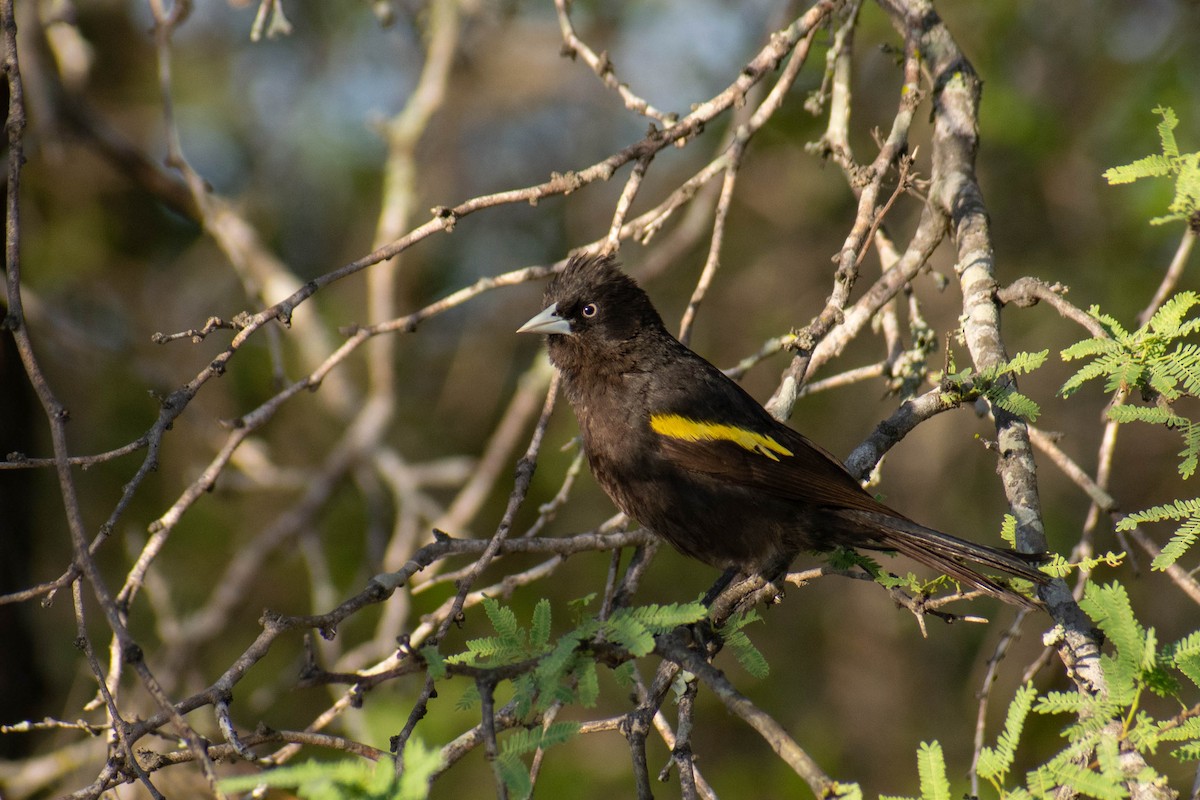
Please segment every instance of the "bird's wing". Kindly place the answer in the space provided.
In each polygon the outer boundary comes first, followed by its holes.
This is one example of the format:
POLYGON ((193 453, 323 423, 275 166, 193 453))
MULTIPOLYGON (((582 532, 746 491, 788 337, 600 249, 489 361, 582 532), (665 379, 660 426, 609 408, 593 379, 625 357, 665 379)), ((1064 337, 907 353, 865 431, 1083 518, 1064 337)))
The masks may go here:
POLYGON ((651 416, 651 428, 657 435, 660 457, 685 470, 710 476, 735 485, 768 493, 779 498, 818 506, 854 508, 871 512, 890 511, 866 492, 835 458, 801 435, 782 426, 765 430, 712 420, 698 420, 680 415, 661 414, 651 416))
POLYGON ((784 499, 819 506, 843 507, 897 515, 863 489, 837 458, 793 429, 773 419, 747 392, 702 359, 706 369, 688 371, 689 380, 671 383, 678 388, 650 404, 649 424, 656 440, 660 457, 680 468, 784 499))

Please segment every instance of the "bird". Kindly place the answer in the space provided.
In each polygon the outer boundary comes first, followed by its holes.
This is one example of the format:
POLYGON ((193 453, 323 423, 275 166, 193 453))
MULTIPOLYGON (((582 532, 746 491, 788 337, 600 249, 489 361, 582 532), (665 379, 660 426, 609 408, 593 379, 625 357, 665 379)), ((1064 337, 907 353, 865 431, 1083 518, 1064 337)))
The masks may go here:
POLYGON ((1036 565, 1045 557, 973 543, 919 524, 878 500, 860 484, 834 455, 768 413, 743 387, 669 333, 647 293, 622 270, 614 254, 576 253, 545 287, 544 308, 516 331, 546 335, 548 355, 579 425, 584 455, 597 482, 620 510, 686 555, 733 574, 763 573, 771 564, 788 563, 800 553, 848 549, 900 553, 981 592, 1019 606, 1036 607, 1036 603, 990 574, 999 573, 1043 584, 1048 578, 1036 565))

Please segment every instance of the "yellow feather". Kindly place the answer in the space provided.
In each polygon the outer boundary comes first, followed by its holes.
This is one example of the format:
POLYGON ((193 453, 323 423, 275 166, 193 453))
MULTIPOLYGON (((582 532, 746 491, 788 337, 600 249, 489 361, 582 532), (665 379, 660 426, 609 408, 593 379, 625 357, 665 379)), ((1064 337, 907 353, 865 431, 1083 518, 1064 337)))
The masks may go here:
POLYGON ((723 440, 732 442, 746 449, 777 461, 779 455, 792 456, 792 452, 769 436, 728 424, 703 422, 672 414, 655 414, 650 417, 651 428, 658 434, 672 438, 690 441, 704 441, 723 440))

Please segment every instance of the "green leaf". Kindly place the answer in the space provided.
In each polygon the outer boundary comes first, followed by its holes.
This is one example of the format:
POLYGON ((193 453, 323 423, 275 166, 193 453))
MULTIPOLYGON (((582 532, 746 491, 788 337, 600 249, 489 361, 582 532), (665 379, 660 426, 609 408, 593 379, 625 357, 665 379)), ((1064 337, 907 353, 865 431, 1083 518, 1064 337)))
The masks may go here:
POLYGON ((1037 694, 1031 683, 1027 683, 1017 691, 1007 711, 1004 729, 998 739, 996 748, 984 747, 981 751, 977 767, 979 777, 992 781, 1001 782, 1012 766, 1024 723, 1032 707, 1037 694))
POLYGON ((1086 585, 1084 598, 1080 602, 1080 606, 1096 623, 1120 653, 1131 655, 1142 652, 1146 637, 1145 632, 1135 619, 1127 592, 1121 584, 1115 582, 1104 586, 1090 584, 1086 585))
POLYGON ((1012 547, 1016 548, 1016 518, 1011 514, 1006 513, 1004 516, 1000 533, 1001 539, 1012 547))
POLYGON ((1176 337, 1184 323, 1188 311, 1200 301, 1200 297, 1194 291, 1184 291, 1176 294, 1166 300, 1153 315, 1148 323, 1148 327, 1156 333, 1165 336, 1176 337))
POLYGON ((1172 108, 1160 106, 1153 110, 1164 118, 1157 126, 1162 152, 1139 159, 1129 164, 1111 168, 1103 174, 1110 184, 1130 183, 1143 178, 1158 178, 1175 176, 1175 192, 1171 203, 1168 207, 1169 215, 1150 219, 1151 224, 1160 224, 1175 220, 1189 220, 1200 205, 1200 153, 1181 153, 1173 131, 1178 124, 1178 119, 1172 108))
POLYGON ((1034 707, 1034 711, 1040 714, 1068 714, 1075 715, 1079 713, 1085 704, 1084 698, 1077 692, 1071 692, 1051 691, 1040 697, 1034 707))
POLYGON ((1168 542, 1155 557, 1152 562, 1152 569, 1161 571, 1165 570, 1180 559, 1200 537, 1200 517, 1191 519, 1175 531, 1168 542))
POLYGON ((613 619, 628 618, 635 620, 657 634, 666 632, 680 625, 690 624, 703 619, 707 616, 708 609, 700 602, 664 605, 652 604, 645 606, 621 609, 614 613, 613 619))
POLYGON ((1117 526, 1117 530, 1122 531, 1133 530, 1138 524, 1156 522, 1170 519, 1177 520, 1200 515, 1200 498, 1188 500, 1176 500, 1171 503, 1132 513, 1121 519, 1117 526))
POLYGON ((920 746, 918 753, 918 770, 922 800, 950 800, 950 786, 946 773, 946 769, 942 750, 938 741, 930 743, 923 742, 920 746))
POLYGON ((534 672, 534 676, 538 692, 538 709, 548 708, 558 697, 557 689, 563 681, 566 674, 575 664, 579 640, 573 635, 564 635, 552 650, 540 660, 534 672))
POLYGON ((736 659, 751 676, 757 679, 765 679, 768 675, 770 670, 767 660, 753 644, 744 631, 738 630, 726 636, 724 640, 726 645, 733 653, 736 659))
POLYGON ((653 634, 641 623, 627 615, 619 617, 614 614, 606 627, 606 632, 610 639, 623 647, 636 657, 643 657, 652 652, 655 644, 653 634))
POLYGON ((1146 177, 1164 177, 1171 174, 1172 163, 1168 158, 1162 155, 1150 155, 1129 164, 1110 168, 1103 173, 1103 177, 1112 185, 1127 184, 1146 177))
MULTIPOLYGON (((1195 684, 1200 688, 1200 630, 1191 634, 1173 645, 1168 655, 1173 666, 1180 671, 1195 684)), ((1200 722, 1200 716, 1192 720, 1200 722)))
POLYGON ((436 646, 427 645, 423 647, 418 651, 422 659, 426 665, 427 672, 430 678, 434 680, 440 680, 445 677, 446 671, 446 660, 440 653, 436 646))
POLYGON ((860 786, 855 783, 834 782, 828 791, 828 798, 838 798, 838 800, 863 800, 863 795, 860 786))
POLYGON ((1178 157, 1179 149, 1172 130, 1178 125, 1178 118, 1173 108, 1159 105, 1152 111, 1164 118, 1156 127, 1160 138, 1163 154, 1169 158, 1178 157))
POLYGON ((1185 554, 1200 537, 1200 499, 1182 500, 1178 499, 1169 504, 1154 507, 1128 515, 1120 520, 1117 525, 1117 531, 1131 530, 1141 524, 1172 520, 1184 520, 1160 553, 1153 559, 1152 568, 1163 571, 1185 554))
POLYGON ((1049 350, 1045 349, 1037 353, 1019 352, 1008 361, 1002 368, 1003 373, 1022 374, 1027 374, 1041 367, 1048 358, 1049 350))
POLYGON ((505 737, 501 747, 501 753, 516 756, 532 753, 539 748, 543 749, 566 742, 578 734, 580 727, 578 722, 556 722, 544 728, 538 727, 516 731, 505 737))
POLYGON ((1040 406, 1029 397, 1013 389, 1005 387, 1003 388, 992 388, 984 392, 985 397, 996 405, 1014 415, 1033 423, 1041 413, 1040 406))
POLYGON ((413 778, 397 783, 393 761, 389 758, 375 763, 349 759, 326 762, 311 761, 277 768, 256 774, 236 776, 218 781, 223 792, 232 793, 248 791, 260 786, 289 790, 304 800, 324 800, 331 797, 340 800, 420 800, 427 796, 428 779, 441 765, 440 751, 435 748, 427 748, 415 737, 406 748, 406 774, 411 770, 413 778))
POLYGON ((470 710, 479 705, 481 698, 476 684, 470 683, 466 688, 461 695, 455 705, 455 709, 459 711, 465 711, 470 710))
POLYGON ((491 623, 501 639, 514 643, 523 641, 523 633, 516 618, 515 613, 509 608, 502 605, 494 599, 485 597, 482 601, 483 607, 491 623))
POLYGON ((535 606, 531 622, 529 639, 532 649, 536 651, 543 650, 548 644, 551 631, 551 606, 548 599, 542 598, 535 606))
POLYGON ((1187 423, 1187 420, 1166 409, 1155 406, 1139 406, 1124 404, 1108 408, 1106 414, 1110 420, 1120 423, 1125 423, 1137 421, 1174 427, 1187 423))
MULTIPOLYGON (((398 791, 395 795, 381 794, 380 797, 394 797, 398 800, 423 800, 428 796, 430 780, 435 773, 444 766, 440 748, 426 745, 419 737, 415 736, 409 739, 404 749, 404 769, 399 781, 398 791)), ((389 759, 385 767, 394 774, 394 766, 389 759)))
POLYGON ((635 685, 636 671, 636 667, 632 661, 626 661, 612 670, 614 678, 619 686, 624 689, 628 689, 635 685))
POLYGON ((595 661, 590 659, 580 659, 575 670, 577 682, 577 697, 580 704, 587 708, 594 708, 599 700, 599 686, 597 666, 595 661))
POLYGON ((511 797, 520 800, 524 800, 532 794, 533 787, 531 778, 528 770, 520 758, 512 754, 501 754, 496 759, 497 769, 511 797))

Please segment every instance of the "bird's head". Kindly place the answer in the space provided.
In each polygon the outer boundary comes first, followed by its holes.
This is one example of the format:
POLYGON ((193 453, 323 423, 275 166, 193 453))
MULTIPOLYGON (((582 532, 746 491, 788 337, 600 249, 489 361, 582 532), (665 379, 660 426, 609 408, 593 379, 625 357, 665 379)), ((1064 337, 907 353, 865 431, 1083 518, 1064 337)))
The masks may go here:
POLYGON ((519 328, 518 332, 548 334, 551 359, 560 368, 567 367, 574 357, 587 353, 593 358, 604 357, 616 358, 624 354, 645 334, 664 331, 662 321, 645 292, 619 268, 614 256, 606 255, 578 255, 571 257, 563 271, 548 283, 544 296, 545 308, 519 328))

